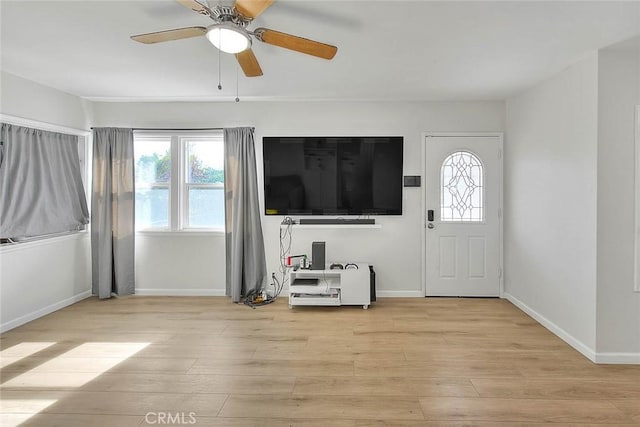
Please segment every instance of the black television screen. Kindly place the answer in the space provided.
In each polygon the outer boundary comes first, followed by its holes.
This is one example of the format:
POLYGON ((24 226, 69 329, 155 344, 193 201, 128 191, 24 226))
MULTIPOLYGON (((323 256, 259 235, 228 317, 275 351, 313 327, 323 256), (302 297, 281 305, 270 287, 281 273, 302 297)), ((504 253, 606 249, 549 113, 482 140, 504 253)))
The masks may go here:
POLYGON ((402 215, 402 203, 403 137, 263 137, 263 146, 265 210, 266 215, 402 215))

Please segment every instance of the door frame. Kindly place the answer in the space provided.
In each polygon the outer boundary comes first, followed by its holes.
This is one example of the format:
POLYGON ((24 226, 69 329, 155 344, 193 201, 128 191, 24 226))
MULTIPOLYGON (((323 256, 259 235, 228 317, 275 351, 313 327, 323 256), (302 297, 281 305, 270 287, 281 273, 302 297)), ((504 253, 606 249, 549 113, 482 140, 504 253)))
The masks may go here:
POLYGON ((421 135, 422 165, 423 187, 421 193, 421 227, 422 231, 421 236, 421 279, 422 285, 421 290, 423 296, 427 297, 426 268, 427 238, 426 198, 427 182, 426 178, 427 150, 428 137, 498 137, 498 169, 499 193, 498 197, 499 201, 498 211, 499 267, 499 297, 504 298, 504 227, 504 208, 503 204, 504 196, 503 182, 504 154, 504 132, 423 132, 421 135))
POLYGON ((634 232, 635 230, 634 253, 635 264, 634 267, 634 292, 640 292, 640 104, 636 105, 635 130, 635 184, 634 188, 635 208, 635 223, 634 232))

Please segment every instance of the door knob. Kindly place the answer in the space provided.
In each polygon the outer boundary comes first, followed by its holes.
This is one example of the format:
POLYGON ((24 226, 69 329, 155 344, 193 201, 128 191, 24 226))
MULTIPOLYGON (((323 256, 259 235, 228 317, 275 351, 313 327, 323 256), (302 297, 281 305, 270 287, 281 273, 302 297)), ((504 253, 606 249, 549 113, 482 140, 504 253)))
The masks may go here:
POLYGON ((433 223, 428 223, 427 228, 431 229, 435 228, 434 227, 433 223))

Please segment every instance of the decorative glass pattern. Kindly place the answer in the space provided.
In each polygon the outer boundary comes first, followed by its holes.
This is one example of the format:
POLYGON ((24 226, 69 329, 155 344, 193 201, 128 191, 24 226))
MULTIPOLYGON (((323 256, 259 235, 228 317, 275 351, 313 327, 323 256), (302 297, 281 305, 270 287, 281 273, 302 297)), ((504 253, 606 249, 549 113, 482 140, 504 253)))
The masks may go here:
POLYGON ((441 169, 441 198, 440 221, 483 222, 484 216, 483 177, 484 173, 482 163, 472 152, 460 151, 453 153, 444 160, 441 169))

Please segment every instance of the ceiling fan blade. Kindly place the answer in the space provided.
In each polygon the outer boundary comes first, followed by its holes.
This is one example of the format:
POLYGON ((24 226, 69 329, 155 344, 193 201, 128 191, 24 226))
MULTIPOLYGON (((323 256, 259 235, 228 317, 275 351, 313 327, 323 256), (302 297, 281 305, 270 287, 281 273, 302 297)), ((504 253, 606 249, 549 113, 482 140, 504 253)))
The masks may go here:
POLYGON ((254 19, 262 13, 272 4, 274 0, 235 0, 235 7, 237 12, 247 18, 254 19))
POLYGON ((203 15, 210 16, 212 15, 211 9, 205 5, 195 0, 175 0, 180 4, 196 12, 203 15))
POLYGON ((257 28, 254 32, 257 38, 263 42, 269 44, 292 50, 314 56, 330 60, 334 57, 337 52, 337 47, 300 37, 272 30, 264 28, 257 28))
POLYGON ((131 39, 140 43, 149 44, 194 37, 205 35, 207 29, 204 27, 195 26, 191 27, 182 28, 150 33, 131 36, 131 39))
POLYGON ((259 64, 256 57, 251 49, 246 50, 236 54, 235 55, 246 77, 255 77, 262 76, 263 73, 259 64))

